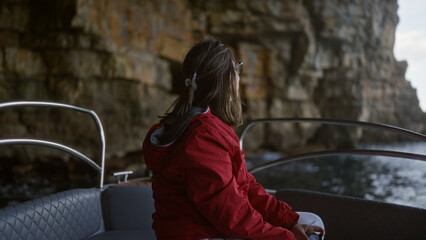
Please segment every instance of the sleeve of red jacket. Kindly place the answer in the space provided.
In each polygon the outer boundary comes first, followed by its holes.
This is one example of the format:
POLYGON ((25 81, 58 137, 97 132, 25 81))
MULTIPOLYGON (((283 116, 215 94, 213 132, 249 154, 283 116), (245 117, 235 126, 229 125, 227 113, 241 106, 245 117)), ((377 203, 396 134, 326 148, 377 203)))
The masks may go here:
POLYGON ((274 226, 264 220, 261 214, 252 207, 247 197, 239 187, 232 173, 232 166, 225 139, 217 132, 213 129, 202 129, 191 134, 192 138, 185 151, 187 160, 191 167, 186 168, 187 186, 188 196, 193 202, 200 213, 225 237, 241 238, 260 239, 264 240, 271 239, 295 239, 293 234, 285 228, 274 226))
POLYGON ((249 173, 247 173, 250 180, 248 195, 251 205, 263 216, 266 221, 275 226, 284 226, 289 228, 297 222, 299 215, 295 212, 292 209, 289 205, 283 202, 278 200, 273 196, 267 193, 264 189, 260 184, 256 182, 255 178, 249 173))

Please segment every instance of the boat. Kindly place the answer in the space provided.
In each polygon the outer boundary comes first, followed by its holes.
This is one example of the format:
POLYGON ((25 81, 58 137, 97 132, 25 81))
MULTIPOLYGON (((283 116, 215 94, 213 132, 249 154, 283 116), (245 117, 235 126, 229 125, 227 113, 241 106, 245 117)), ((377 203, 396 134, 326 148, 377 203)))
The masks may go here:
MULTIPOLYGON (((66 239, 79 240, 86 239, 95 240, 106 239, 110 240, 119 239, 155 239, 155 234, 151 226, 154 209, 154 202, 150 185, 143 186, 139 183, 148 179, 128 179, 129 171, 114 173, 122 182, 104 184, 105 162, 105 138, 101 121, 94 111, 79 107, 60 103, 26 101, 16 102, 0 103, 0 110, 14 107, 39 107, 58 108, 85 113, 93 119, 98 131, 101 144, 99 164, 93 160, 76 150, 58 143, 37 139, 0 139, 0 147, 19 144, 41 146, 58 149, 88 164, 100 174, 99 186, 88 188, 68 190, 0 209, 0 239, 66 239)), ((268 189, 277 199, 287 202, 297 211, 304 211, 316 213, 323 219, 327 232, 326 239, 426 239, 426 209, 320 192, 301 189, 268 189)), ((369 150, 350 150, 348 151, 326 151, 293 155, 285 157, 251 168, 248 172, 257 173, 284 164, 320 156, 366 155, 394 157, 426 161, 426 155, 393 151, 369 150)), ((404 135, 426 143, 426 135, 389 125, 352 121, 346 121, 330 119, 291 119, 259 119, 248 124, 240 136, 241 149, 248 130, 257 124, 283 123, 287 122, 329 124, 373 128, 404 135)))

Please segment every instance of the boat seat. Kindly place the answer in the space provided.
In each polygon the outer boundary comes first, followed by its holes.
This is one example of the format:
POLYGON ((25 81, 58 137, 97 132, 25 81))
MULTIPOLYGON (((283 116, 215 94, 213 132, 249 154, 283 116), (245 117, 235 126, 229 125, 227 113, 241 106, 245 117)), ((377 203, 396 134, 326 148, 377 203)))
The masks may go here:
POLYGON ((156 240, 155 234, 152 228, 152 214, 154 210, 154 201, 152 197, 152 191, 150 186, 127 186, 125 187, 110 187, 101 192, 99 189, 74 189, 18 204, 13 206, 0 209, 0 239, 15 240, 29 239, 52 240, 60 239, 69 240, 117 240, 125 239, 156 240))
POLYGON ((154 201, 152 195, 152 190, 150 186, 122 186, 118 187, 110 187, 104 190, 101 197, 105 230, 105 232, 96 235, 90 238, 90 240, 105 240, 126 239, 130 240, 134 239, 149 240, 154 240, 156 239, 154 231, 152 228, 152 215, 154 211, 154 201))
POLYGON ((154 233, 150 231, 140 230, 122 230, 124 231, 117 230, 113 230, 115 231, 109 231, 98 234, 89 238, 88 240, 145 240, 149 240, 151 239, 155 240, 156 238, 154 233))
POLYGON ((100 189, 74 189, 18 204, 17 205, 0 209, 0 239, 6 239, 10 240, 21 239, 60 239, 75 240, 86 239, 91 236, 103 232, 102 215, 100 201, 100 189))

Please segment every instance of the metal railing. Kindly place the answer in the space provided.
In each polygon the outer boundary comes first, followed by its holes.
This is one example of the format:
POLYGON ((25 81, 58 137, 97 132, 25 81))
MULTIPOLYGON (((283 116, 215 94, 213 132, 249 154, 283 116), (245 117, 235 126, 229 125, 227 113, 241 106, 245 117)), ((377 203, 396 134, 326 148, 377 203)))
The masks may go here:
POLYGON ((403 158, 417 160, 426 161, 426 155, 411 153, 394 151, 372 150, 360 150, 356 149, 354 150, 328 151, 315 152, 311 153, 299 154, 281 158, 267 163, 256 166, 248 170, 252 174, 270 168, 289 163, 317 157, 329 157, 333 156, 354 155, 382 156, 388 157, 399 158, 403 158))
MULTIPOLYGON (((243 141, 249 129, 258 124, 275 123, 313 123, 334 125, 360 127, 374 129, 390 132, 419 140, 426 143, 426 135, 402 128, 384 124, 356 121, 329 119, 301 118, 277 118, 275 119, 260 119, 252 121, 245 127, 240 136, 240 148, 243 149, 243 141)), ((326 151, 301 154, 284 157, 249 169, 249 173, 255 173, 269 168, 288 163, 316 157, 321 157, 343 155, 359 155, 384 156, 398 158, 403 158, 426 161, 426 155, 412 153, 393 151, 371 150, 356 149, 355 150, 326 151)))
POLYGON ((0 103, 0 109, 10 108, 15 107, 48 107, 72 110, 88 114, 92 117, 95 122, 97 129, 99 133, 99 139, 101 143, 101 155, 100 153, 101 166, 83 154, 75 150, 64 145, 48 141, 37 139, 0 139, 0 146, 21 144, 28 145, 35 145, 49 147, 64 151, 79 159, 80 159, 87 163, 100 173, 100 188, 103 188, 104 183, 105 163, 105 154, 106 148, 104 131, 101 122, 99 118, 95 112, 91 110, 83 108, 65 104, 49 102, 27 101, 20 101, 14 102, 0 103))

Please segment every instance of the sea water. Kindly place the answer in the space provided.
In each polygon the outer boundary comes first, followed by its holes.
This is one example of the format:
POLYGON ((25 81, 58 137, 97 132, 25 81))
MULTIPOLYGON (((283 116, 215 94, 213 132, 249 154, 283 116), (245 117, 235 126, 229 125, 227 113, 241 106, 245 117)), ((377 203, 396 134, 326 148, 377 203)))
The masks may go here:
MULTIPOLYGON (((426 161, 404 159, 391 157, 356 155, 349 156, 327 157, 307 159, 274 167, 254 174, 258 182, 262 184, 265 188, 275 189, 288 188, 298 188, 342 195, 351 196, 422 208, 426 208, 426 161)), ((379 145, 367 145, 359 148, 368 149, 406 152, 426 155, 426 143, 422 142, 410 142, 406 143, 399 143, 379 145)), ((255 156, 246 156, 248 168, 274 160, 283 157, 282 154, 273 152, 255 156)))

